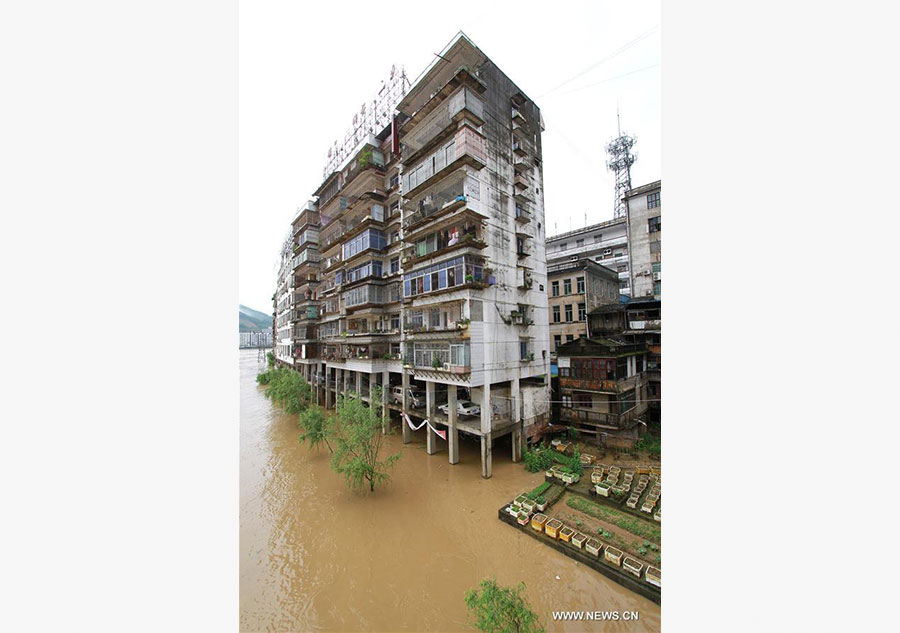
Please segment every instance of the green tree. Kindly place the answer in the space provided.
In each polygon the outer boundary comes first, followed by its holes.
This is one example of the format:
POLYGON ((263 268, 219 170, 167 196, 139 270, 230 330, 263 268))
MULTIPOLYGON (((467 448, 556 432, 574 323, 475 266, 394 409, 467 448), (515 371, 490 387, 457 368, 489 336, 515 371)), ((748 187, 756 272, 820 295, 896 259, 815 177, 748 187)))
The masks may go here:
POLYGON ((308 441, 311 448, 318 449, 323 443, 333 453, 329 440, 329 436, 333 433, 333 428, 332 421, 322 408, 314 406, 301 413, 299 417, 299 423, 302 430, 303 431, 299 437, 300 442, 308 441))
POLYGON ((376 403, 380 402, 383 395, 380 388, 374 387, 372 391, 372 407, 368 407, 358 398, 340 398, 336 408, 337 414, 334 424, 329 426, 327 433, 330 437, 329 446, 332 450, 331 466, 334 471, 344 476, 350 489, 364 489, 367 484, 371 493, 377 484, 387 483, 390 479, 389 473, 400 454, 391 455, 382 460, 380 454, 385 436, 382 427, 382 421, 376 410, 376 403))
POLYGON ((523 595, 525 584, 521 582, 515 589, 499 586, 494 579, 485 579, 480 582, 479 589, 471 589, 464 595, 470 618, 474 620, 474 627, 486 633, 543 633, 544 629, 535 613, 531 609, 523 595))

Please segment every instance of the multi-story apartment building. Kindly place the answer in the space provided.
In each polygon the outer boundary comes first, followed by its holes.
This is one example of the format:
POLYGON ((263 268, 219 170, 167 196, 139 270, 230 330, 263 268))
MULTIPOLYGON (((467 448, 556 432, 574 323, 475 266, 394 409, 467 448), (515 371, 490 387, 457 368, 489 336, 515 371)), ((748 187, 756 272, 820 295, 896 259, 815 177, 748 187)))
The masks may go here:
POLYGON ((587 258, 573 260, 548 265, 548 296, 549 294, 551 358, 555 361, 557 348, 564 343, 589 334, 587 314, 599 305, 619 303, 619 278, 616 272, 598 264, 587 258))
POLYGON ((576 261, 583 258, 589 259, 615 271, 619 277, 619 294, 631 295, 631 279, 629 265, 629 247, 626 217, 622 217, 549 237, 547 241, 547 262, 548 268, 561 264, 576 261))
POLYGON ((661 299, 661 180, 628 191, 624 198, 627 212, 629 253, 629 265, 634 298, 652 297, 661 299))
POLYGON ((291 263, 289 255, 289 247, 286 243, 282 248, 275 293, 273 297, 274 311, 273 328, 275 333, 274 346, 274 353, 277 360, 288 365, 293 365, 292 317, 293 305, 293 298, 292 294, 293 280, 291 272, 291 263))
MULTIPOLYGON (((479 441, 483 477, 491 477, 493 442, 509 435, 513 461, 520 460, 524 438, 549 420, 549 363, 541 151, 540 109, 461 32, 392 107, 392 120, 381 129, 371 129, 349 150, 341 146, 314 197, 293 219, 289 288, 278 282, 276 320, 292 307, 290 349, 276 351, 280 362, 295 364, 316 387, 316 400, 330 408, 339 393, 371 401, 371 386, 379 385, 390 394, 387 407, 410 419, 428 419, 435 428, 446 427, 450 463, 459 462, 459 433, 479 441), (463 416, 456 402, 472 401, 481 412, 463 416), (437 408, 446 401, 447 415, 437 408)), ((428 454, 438 452, 440 438, 429 425, 426 432, 428 454)), ((401 418, 404 442, 412 439, 411 427, 401 418)))

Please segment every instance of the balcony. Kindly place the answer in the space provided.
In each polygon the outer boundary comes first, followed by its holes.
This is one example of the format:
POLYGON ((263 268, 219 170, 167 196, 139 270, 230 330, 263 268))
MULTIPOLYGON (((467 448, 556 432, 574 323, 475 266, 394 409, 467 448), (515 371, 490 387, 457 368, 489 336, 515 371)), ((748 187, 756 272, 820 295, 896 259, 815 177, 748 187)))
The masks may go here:
POLYGON ((521 157, 527 157, 528 153, 523 144, 519 139, 513 139, 512 149, 515 155, 521 157))
POLYGON ((464 124, 456 132, 453 143, 441 148, 404 174, 404 197, 411 198, 423 192, 429 187, 440 181, 464 165, 468 165, 476 169, 483 169, 487 163, 485 144, 485 137, 479 132, 464 124))
POLYGON ((515 221, 522 223, 527 223, 531 222, 531 214, 523 207, 517 204, 515 207, 515 221))
POLYGON ((617 429, 629 428, 632 424, 646 410, 646 406, 636 406, 621 414, 607 413, 586 409, 563 407, 560 410, 560 420, 572 423, 580 423, 617 429))
POLYGON ((523 125, 527 122, 524 116, 521 111, 515 107, 511 107, 511 117, 512 121, 518 123, 519 125, 523 125))
POLYGON ((527 190, 530 185, 529 179, 523 175, 517 173, 514 178, 514 185, 517 190, 523 191, 527 190))

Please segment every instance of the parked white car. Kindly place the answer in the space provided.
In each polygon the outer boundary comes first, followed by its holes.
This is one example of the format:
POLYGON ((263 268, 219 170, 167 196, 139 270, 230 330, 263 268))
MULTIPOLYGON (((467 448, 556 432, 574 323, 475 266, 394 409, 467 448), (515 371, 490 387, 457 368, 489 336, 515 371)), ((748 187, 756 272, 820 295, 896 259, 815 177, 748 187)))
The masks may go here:
MULTIPOLYGON (((480 406, 470 401, 461 400, 463 401, 457 401, 457 411, 459 415, 479 415, 481 411, 480 406)), ((449 402, 438 407, 444 414, 449 415, 449 402)))
MULTIPOLYGON (((423 408, 425 405, 425 400, 426 398, 424 393, 409 387, 408 394, 408 403, 411 408, 423 408)), ((391 390, 391 402, 397 404, 402 404, 403 398, 403 390, 402 386, 394 386, 391 390)))

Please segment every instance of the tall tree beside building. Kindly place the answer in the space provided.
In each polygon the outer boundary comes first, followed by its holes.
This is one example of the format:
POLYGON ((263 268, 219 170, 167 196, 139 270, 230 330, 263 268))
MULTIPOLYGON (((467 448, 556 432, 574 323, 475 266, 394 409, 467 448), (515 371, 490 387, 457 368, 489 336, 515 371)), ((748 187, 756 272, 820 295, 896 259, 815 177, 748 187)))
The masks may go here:
MULTIPOLYGON (((382 421, 374 406, 366 407, 359 398, 342 397, 337 404, 337 415, 332 430, 333 436, 329 444, 333 451, 331 466, 334 471, 344 476, 350 489, 362 490, 367 486, 373 493, 376 485, 387 483, 394 463, 400 456, 399 452, 382 459, 380 453, 386 436, 383 432, 382 421)), ((382 398, 382 391, 376 387, 372 389, 372 403, 380 402, 382 398)))

